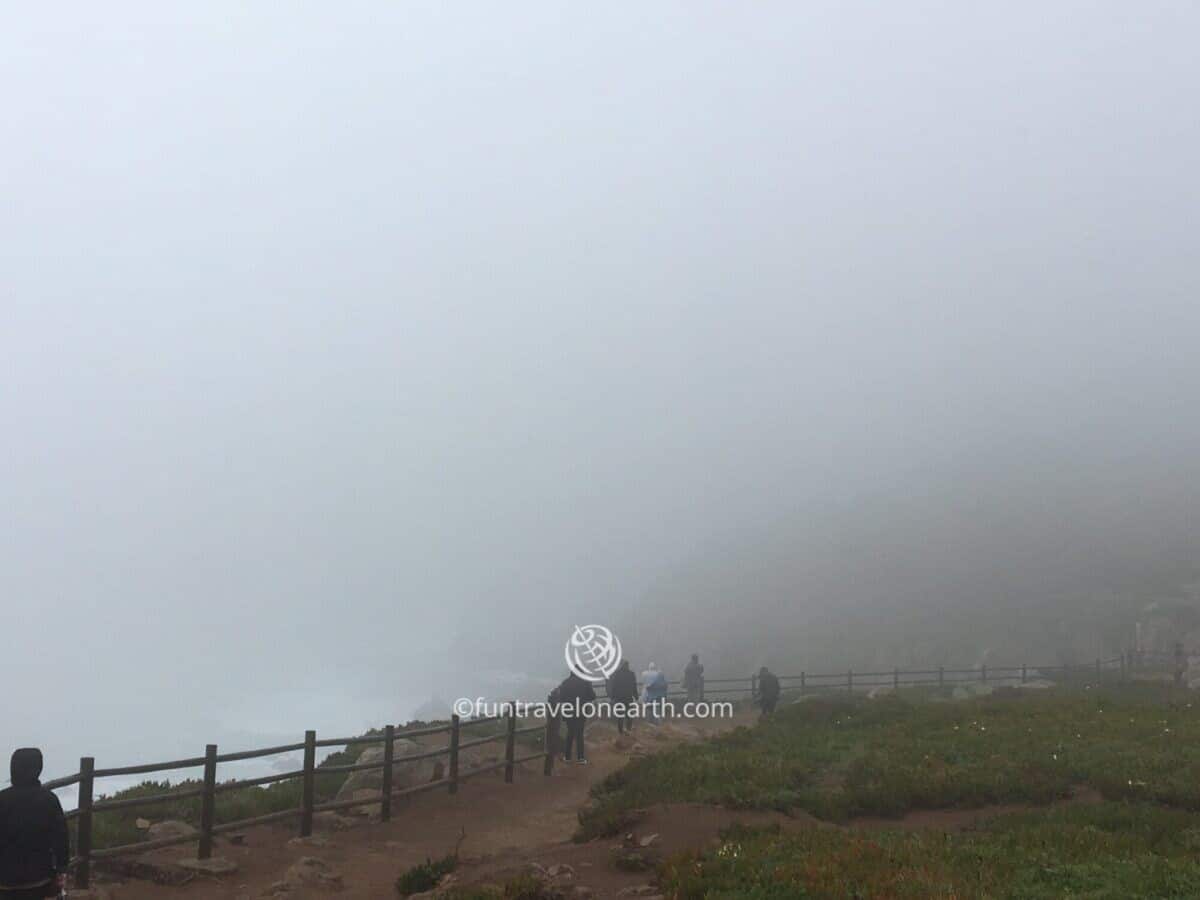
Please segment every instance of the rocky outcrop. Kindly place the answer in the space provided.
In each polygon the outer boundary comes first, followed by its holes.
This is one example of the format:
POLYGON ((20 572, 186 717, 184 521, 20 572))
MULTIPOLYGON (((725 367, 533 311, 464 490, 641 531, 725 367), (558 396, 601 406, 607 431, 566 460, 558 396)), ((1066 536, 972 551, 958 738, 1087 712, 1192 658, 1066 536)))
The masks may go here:
POLYGON ((149 825, 146 831, 147 840, 152 841, 161 839, 190 837, 198 834, 197 829, 186 822, 175 820, 167 820, 149 825))
MULTIPOLYGON (((399 738, 395 740, 392 773, 393 791, 437 780, 443 777, 444 765, 443 760, 429 758, 406 762, 405 757, 423 754, 428 749, 413 741, 399 738)), ((366 792, 371 791, 378 795, 382 788, 383 772, 382 768, 352 773, 337 794, 337 800, 346 800, 359 796, 366 796, 366 792)), ((357 764, 383 764, 384 748, 380 745, 371 745, 362 751, 357 760, 357 764)))

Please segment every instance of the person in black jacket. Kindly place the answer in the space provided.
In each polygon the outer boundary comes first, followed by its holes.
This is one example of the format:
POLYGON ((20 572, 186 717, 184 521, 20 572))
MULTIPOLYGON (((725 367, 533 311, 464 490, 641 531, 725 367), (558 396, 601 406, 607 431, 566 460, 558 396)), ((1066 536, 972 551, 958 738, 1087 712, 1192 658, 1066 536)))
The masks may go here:
POLYGON ((611 677, 608 684, 608 695, 613 705, 619 733, 623 734, 632 731, 632 720, 629 710, 637 702, 638 692, 636 677, 628 661, 623 659, 611 677))
POLYGON ((11 787, 0 792, 0 896, 6 900, 19 900, 57 896, 69 862, 69 840, 66 820, 59 800, 53 792, 42 787, 39 778, 43 765, 42 752, 35 748, 23 748, 14 752, 11 759, 11 787))
POLYGON ((758 675, 758 692, 763 716, 769 715, 774 712, 780 695, 780 683, 775 675, 769 671, 767 667, 763 665, 758 675))
POLYGON ((572 671, 557 689, 560 711, 566 727, 566 741, 562 758, 563 762, 569 762, 573 746, 576 750, 578 763, 587 764, 584 746, 584 729, 587 721, 582 708, 584 704, 594 703, 596 696, 593 685, 576 674, 572 671))

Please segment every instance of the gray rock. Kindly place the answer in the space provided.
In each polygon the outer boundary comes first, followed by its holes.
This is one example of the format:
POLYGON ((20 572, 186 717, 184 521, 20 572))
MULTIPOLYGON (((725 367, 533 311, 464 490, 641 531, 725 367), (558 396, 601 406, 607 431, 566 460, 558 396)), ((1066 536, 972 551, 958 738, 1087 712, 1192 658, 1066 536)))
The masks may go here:
POLYGON ((333 871, 324 861, 316 857, 306 856, 301 858, 287 869, 284 881, 292 887, 320 887, 337 890, 343 886, 343 879, 341 875, 333 871))
POLYGON ((327 839, 319 836, 314 836, 290 838, 287 843, 292 846, 311 847, 321 848, 330 846, 331 842, 327 839))
POLYGON ((198 834, 197 829, 186 822, 175 820, 167 820, 150 825, 147 830, 147 840, 154 840, 179 837, 190 837, 198 834))
POLYGON ((231 860, 221 857, 213 857, 205 860, 188 858, 180 859, 175 863, 178 867, 187 871, 216 876, 232 874, 238 870, 237 864, 231 860))
MULTIPOLYGON (((444 770, 442 759, 422 759, 407 763, 403 757, 418 755, 427 750, 412 740, 398 738, 395 742, 392 781, 393 791, 440 779, 444 770)), ((351 773, 337 794, 337 800, 347 800, 355 796, 356 792, 372 790, 378 794, 382 788, 383 772, 381 768, 369 771, 351 773)), ((357 764, 382 764, 384 756, 383 745, 369 745, 358 757, 357 764)))

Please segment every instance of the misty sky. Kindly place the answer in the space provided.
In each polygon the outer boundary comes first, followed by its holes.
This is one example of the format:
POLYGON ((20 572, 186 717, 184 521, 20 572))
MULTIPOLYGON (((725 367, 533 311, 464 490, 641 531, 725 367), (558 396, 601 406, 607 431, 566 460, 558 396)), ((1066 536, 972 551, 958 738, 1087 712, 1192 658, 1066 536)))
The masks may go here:
POLYGON ((1032 498, 1088 471, 1091 484, 1122 483, 1123 514, 1145 521, 1196 457, 1200 270, 1197 266, 1199 9, 1191 3, 267 4, 13 4, 0 30, 0 633, 5 746, 42 742, 66 755, 153 752, 146 730, 174 727, 190 748, 220 733, 288 730, 404 714, 436 690, 449 697, 466 647, 511 644, 513 671, 556 672, 569 625, 627 616, 655 585, 777 518, 831 506, 850 516, 857 500, 915 484, 935 499, 986 472, 993 497, 1010 474, 1032 498))

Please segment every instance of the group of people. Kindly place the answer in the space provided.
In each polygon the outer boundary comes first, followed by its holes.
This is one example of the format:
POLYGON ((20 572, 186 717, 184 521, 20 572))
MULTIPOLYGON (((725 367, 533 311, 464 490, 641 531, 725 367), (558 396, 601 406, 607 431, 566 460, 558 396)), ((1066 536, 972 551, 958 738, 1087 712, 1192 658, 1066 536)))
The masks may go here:
MULTIPOLYGON (((607 697, 612 705, 619 734, 623 735, 632 731, 635 708, 649 724, 658 724, 669 690, 669 683, 665 675, 653 661, 641 675, 641 690, 639 695, 638 680, 627 659, 623 659, 606 684, 607 697)), ((584 705, 596 702, 597 696, 593 684, 572 671, 547 699, 559 711, 566 733, 561 760, 570 763, 573 751, 576 763, 587 764, 583 733, 588 719, 582 714, 584 705)), ((754 699, 758 702, 764 716, 774 713, 780 694, 780 681, 763 665, 755 681, 754 699)), ((698 703, 704 700, 704 668, 697 653, 692 655, 683 672, 682 685, 689 703, 698 703)))
MULTIPOLYGON (((69 837, 64 811, 56 795, 39 783, 44 761, 40 749, 26 748, 13 752, 10 766, 11 786, 0 792, 0 900, 26 900, 62 895, 69 858, 69 837)), ((587 764, 584 742, 586 719, 584 707, 598 699, 593 684, 572 672, 547 698, 559 709, 567 731, 561 759, 569 761, 574 751, 577 763, 587 764)), ((638 680, 626 659, 622 661, 606 685, 609 700, 619 712, 616 718, 619 733, 624 734, 632 730, 632 710, 639 701, 638 680)), ((653 661, 642 675, 641 703, 645 706, 644 718, 656 724, 669 690, 668 680, 653 661)), ((779 698, 780 682, 764 665, 757 674, 755 694, 765 716, 774 712, 779 698)), ((695 653, 684 670, 682 683, 690 703, 703 701, 704 669, 695 653)))

